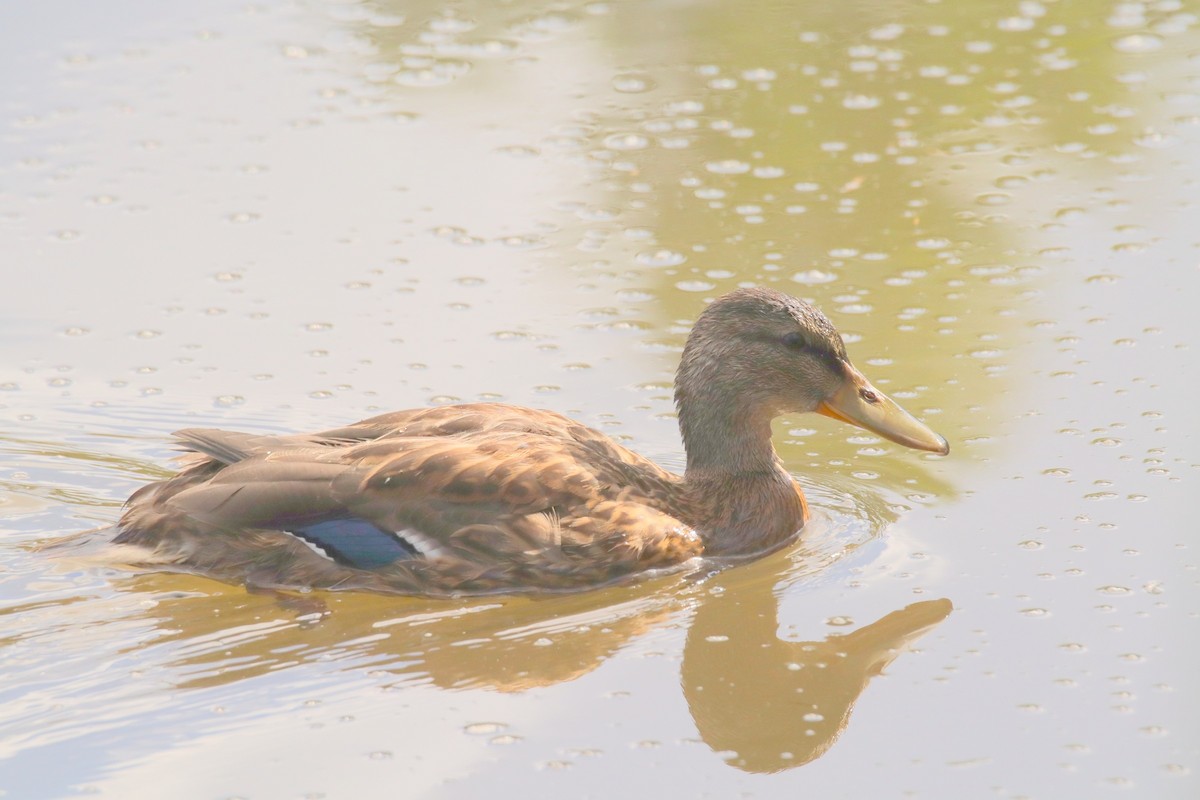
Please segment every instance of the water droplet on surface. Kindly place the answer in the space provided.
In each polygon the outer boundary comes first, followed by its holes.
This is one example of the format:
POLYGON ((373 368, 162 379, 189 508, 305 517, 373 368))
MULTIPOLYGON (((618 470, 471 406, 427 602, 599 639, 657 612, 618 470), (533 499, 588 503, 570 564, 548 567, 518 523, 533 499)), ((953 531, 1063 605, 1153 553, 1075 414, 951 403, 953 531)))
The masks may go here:
POLYGON ((859 94, 847 95, 843 100, 843 106, 848 109, 857 110, 864 110, 877 108, 882 103, 878 96, 859 94))
POLYGON ((1008 204, 1012 199, 1010 194, 1002 192, 981 193, 975 198, 975 202, 980 205, 991 206, 996 206, 1008 204))
POLYGON ((1112 41, 1112 48, 1120 53, 1134 54, 1155 52, 1162 48, 1163 44, 1162 38, 1153 34, 1139 33, 1120 37, 1112 41))
POLYGON ((489 744, 503 746, 514 744, 521 741, 522 737, 511 734, 503 734, 492 737, 489 741, 489 744))
POLYGON ((1153 130, 1149 130, 1134 138, 1134 143, 1141 147, 1151 149, 1161 149, 1173 146, 1182 141, 1178 135, 1168 132, 1153 130))
POLYGON ((727 159, 705 163, 705 167, 708 171, 716 174, 733 175, 746 173, 750 171, 751 165, 745 162, 734 159, 727 159))
POLYGON ((470 62, 454 59, 422 59, 425 63, 418 65, 413 63, 412 68, 400 71, 393 78, 394 82, 400 85, 415 88, 426 88, 444 86, 468 74, 473 68, 470 62))
POLYGON ((838 279, 838 275, 836 273, 815 269, 811 269, 795 273, 791 277, 792 281, 805 285, 814 285, 830 283, 838 279))
POLYGON ((616 91, 624 93, 641 93, 649 91, 655 88, 657 84, 650 76, 640 73, 623 73, 615 76, 612 81, 612 86, 616 91))
POLYGON ((638 264, 651 267, 668 267, 680 265, 686 261, 687 257, 682 253, 664 248, 656 250, 639 252, 634 259, 638 264))
POLYGON ((640 133, 622 133, 612 134, 604 139, 604 146, 610 150, 619 151, 632 151, 644 149, 649 145, 649 139, 640 133))
POLYGON ((950 247, 951 243, 948 239, 937 237, 921 239, 916 242, 916 246, 921 249, 928 250, 942 250, 950 247))
POLYGON ((478 722, 466 725, 463 729, 466 734, 473 735, 482 735, 499 733, 507 728, 507 724, 496 722, 478 722))

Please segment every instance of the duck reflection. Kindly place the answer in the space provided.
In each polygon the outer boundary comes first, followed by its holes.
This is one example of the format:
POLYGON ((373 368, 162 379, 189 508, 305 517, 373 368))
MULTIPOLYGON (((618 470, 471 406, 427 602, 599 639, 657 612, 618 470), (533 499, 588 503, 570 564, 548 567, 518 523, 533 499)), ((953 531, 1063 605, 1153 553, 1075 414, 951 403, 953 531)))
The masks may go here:
POLYGON ((693 719, 703 739, 713 750, 729 754, 728 763, 748 772, 774 772, 799 766, 821 757, 835 742, 848 723, 855 703, 873 676, 878 675, 916 639, 945 619, 953 608, 948 599, 912 603, 848 634, 833 634, 820 641, 789 641, 778 638, 776 608, 768 586, 756 584, 732 591, 718 585, 698 608, 687 634, 680 679, 693 719))
POLYGON ((545 598, 498 598, 451 605, 445 602, 351 594, 290 596, 246 594, 240 590, 191 576, 139 575, 127 580, 125 588, 157 598, 148 613, 160 618, 158 646, 171 648, 170 670, 180 688, 220 685, 318 660, 396 686, 430 684, 450 690, 476 688, 514 693, 571 680, 586 674, 652 629, 687 625, 681 672, 682 691, 703 740, 735 767, 755 773, 793 768, 818 758, 836 741, 865 685, 921 635, 942 621, 953 607, 944 599, 914 603, 849 633, 831 635, 821 641, 788 641, 778 636, 778 588, 813 568, 799 552, 696 578, 673 576, 587 594, 545 598))

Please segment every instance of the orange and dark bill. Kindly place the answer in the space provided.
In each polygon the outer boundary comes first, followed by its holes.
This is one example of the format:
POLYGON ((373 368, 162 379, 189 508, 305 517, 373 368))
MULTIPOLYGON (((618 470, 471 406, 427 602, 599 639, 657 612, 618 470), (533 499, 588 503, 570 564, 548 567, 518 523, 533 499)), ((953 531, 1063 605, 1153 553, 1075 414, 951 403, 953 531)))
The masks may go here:
POLYGON ((886 395, 873 387, 859 371, 847 362, 843 361, 844 379, 841 387, 817 408, 817 412, 864 429, 896 443, 912 448, 945 455, 949 453, 949 446, 945 439, 916 419, 886 395))

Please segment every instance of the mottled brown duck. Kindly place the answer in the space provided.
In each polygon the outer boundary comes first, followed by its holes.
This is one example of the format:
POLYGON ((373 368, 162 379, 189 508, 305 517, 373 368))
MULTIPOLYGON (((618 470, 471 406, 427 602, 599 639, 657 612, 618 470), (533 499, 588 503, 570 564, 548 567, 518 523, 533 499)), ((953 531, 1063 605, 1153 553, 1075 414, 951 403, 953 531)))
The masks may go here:
POLYGON ((909 447, 946 455, 948 443, 871 385, 850 363, 841 337, 826 317, 807 303, 779 292, 761 288, 737 290, 712 302, 698 318, 686 342, 676 377, 675 399, 687 462, 683 476, 670 473, 602 434, 555 412, 498 404, 471 404, 394 412, 312 435, 279 436, 191 428, 175 434, 187 460, 178 475, 142 488, 129 498, 114 541, 131 548, 130 561, 146 566, 205 574, 258 587, 341 589, 432 595, 570 591, 601 585, 636 573, 679 566, 697 557, 749 558, 781 547, 796 538, 809 515, 804 496, 772 447, 770 421, 782 413, 817 412, 852 424, 909 447))

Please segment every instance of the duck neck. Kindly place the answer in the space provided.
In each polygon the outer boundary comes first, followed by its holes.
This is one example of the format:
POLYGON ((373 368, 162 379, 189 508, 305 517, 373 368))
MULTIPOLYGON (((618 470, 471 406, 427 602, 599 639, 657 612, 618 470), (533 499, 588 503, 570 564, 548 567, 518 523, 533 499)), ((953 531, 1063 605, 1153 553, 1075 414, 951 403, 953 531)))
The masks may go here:
POLYGON ((771 442, 770 415, 736 405, 718 392, 701 393, 697 396, 681 393, 677 398, 679 423, 687 460, 685 478, 690 481, 760 473, 773 473, 780 468, 779 460, 771 442))
POLYGON ((705 551, 711 555, 736 555, 760 552, 782 545, 803 526, 808 513, 803 497, 790 475, 783 467, 771 443, 771 414, 763 411, 756 413, 753 403, 739 406, 717 391, 692 393, 679 390, 677 397, 679 421, 687 459, 684 481, 694 508, 703 510, 692 523, 705 542, 705 551))

